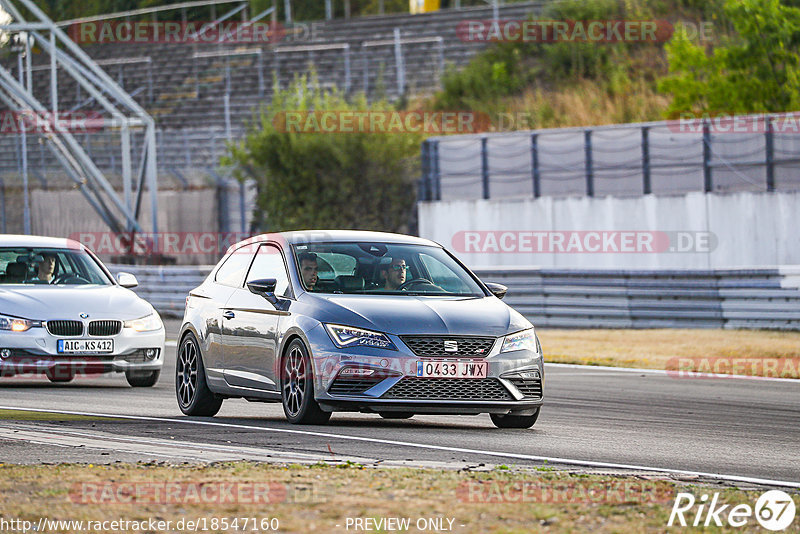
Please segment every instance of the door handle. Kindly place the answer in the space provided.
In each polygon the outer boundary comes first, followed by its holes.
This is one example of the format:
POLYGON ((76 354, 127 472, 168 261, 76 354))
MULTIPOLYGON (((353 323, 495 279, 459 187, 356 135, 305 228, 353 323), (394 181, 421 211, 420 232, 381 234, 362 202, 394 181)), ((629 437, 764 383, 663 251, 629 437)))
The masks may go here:
POLYGON ((234 319, 235 317, 235 315, 233 311, 228 310, 223 313, 223 317, 227 319, 234 319))

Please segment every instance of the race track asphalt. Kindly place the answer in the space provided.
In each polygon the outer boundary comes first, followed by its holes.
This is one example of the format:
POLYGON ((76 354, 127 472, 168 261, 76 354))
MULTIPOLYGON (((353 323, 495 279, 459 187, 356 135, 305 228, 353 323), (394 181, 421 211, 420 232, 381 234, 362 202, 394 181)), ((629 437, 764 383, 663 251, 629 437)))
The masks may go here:
POLYGON ((782 481, 800 485, 800 382, 741 379, 680 379, 663 374, 607 369, 547 366, 544 409, 535 427, 529 430, 498 430, 487 416, 417 416, 410 420, 390 421, 368 414, 336 413, 327 426, 293 426, 286 422, 280 405, 228 400, 215 418, 185 418, 177 408, 173 386, 175 344, 167 346, 165 368, 159 383, 153 388, 131 389, 121 374, 78 379, 67 385, 52 385, 44 377, 0 380, 0 407, 131 416, 132 420, 99 418, 67 420, 55 414, 43 414, 36 422, 12 415, 0 421, 0 458, 9 463, 30 463, 72 461, 97 462, 151 460, 198 461, 240 459, 307 462, 352 459, 363 462, 391 464, 476 466, 482 463, 526 466, 551 465, 607 471, 650 470, 671 470, 782 481))

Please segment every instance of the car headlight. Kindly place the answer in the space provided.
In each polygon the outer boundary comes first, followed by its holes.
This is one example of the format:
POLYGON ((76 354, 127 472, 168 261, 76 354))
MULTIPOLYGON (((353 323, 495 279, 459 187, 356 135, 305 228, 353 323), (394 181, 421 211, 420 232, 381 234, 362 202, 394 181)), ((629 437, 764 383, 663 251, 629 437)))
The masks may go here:
POLYGON ((357 346, 366 346, 396 350, 395 346, 386 334, 369 330, 354 327, 332 324, 325 324, 326 329, 334 343, 341 348, 357 346))
POLYGON ((154 312, 146 316, 136 319, 125 321, 124 326, 126 328, 130 328, 137 332, 147 332, 161 329, 163 325, 159 315, 155 312, 154 312))
POLYGON ((24 332, 35 326, 40 326, 41 323, 37 321, 33 321, 26 319, 8 316, 0 315, 0 330, 15 332, 24 332))
POLYGON ((502 345, 501 352, 506 352, 520 350, 529 350, 538 354, 540 353, 538 341, 534 328, 530 328, 513 334, 507 335, 504 340, 502 345))

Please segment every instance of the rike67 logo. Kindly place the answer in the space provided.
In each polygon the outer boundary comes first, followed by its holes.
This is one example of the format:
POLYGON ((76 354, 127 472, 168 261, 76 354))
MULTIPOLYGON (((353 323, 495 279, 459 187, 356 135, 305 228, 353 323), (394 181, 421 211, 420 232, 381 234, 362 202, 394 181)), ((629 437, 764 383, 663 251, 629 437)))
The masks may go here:
POLYGON ((791 525, 795 517, 796 509, 795 503, 790 495, 780 490, 770 490, 761 495, 756 502, 754 507, 748 504, 741 504, 735 505, 719 503, 719 493, 714 493, 710 500, 709 495, 704 494, 697 500, 693 494, 681 492, 677 495, 669 518, 667 526, 682 526, 705 527, 714 526, 721 527, 726 524, 733 527, 741 527, 750 525, 753 518, 765 529, 772 531, 783 531, 791 525))

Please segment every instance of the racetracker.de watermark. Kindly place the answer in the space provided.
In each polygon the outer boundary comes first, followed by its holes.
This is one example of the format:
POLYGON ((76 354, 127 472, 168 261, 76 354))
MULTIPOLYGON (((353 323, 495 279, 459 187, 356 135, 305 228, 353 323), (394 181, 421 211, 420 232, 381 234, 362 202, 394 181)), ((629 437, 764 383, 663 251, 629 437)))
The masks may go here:
POLYGON ((414 133, 437 134, 467 134, 488 131, 491 127, 491 119, 488 114, 474 111, 381 111, 371 110, 323 111, 305 111, 299 110, 279 112, 274 117, 272 123, 276 131, 288 133, 368 133, 381 134, 414 133))
POLYGON ((796 379, 800 378, 800 358, 752 357, 675 357, 669 359, 664 366, 669 377, 681 379, 724 379, 739 378, 743 376, 752 377, 779 378, 796 379))
POLYGON ((81 243, 97 254, 120 255, 132 254, 141 255, 163 255, 170 256, 212 254, 224 254, 230 246, 250 237, 250 233, 224 232, 173 232, 143 233, 125 232, 121 233, 111 232, 77 232, 70 235, 69 239, 81 243))
MULTIPOLYGON (((665 20, 527 20, 523 19, 501 20, 467 20, 459 22, 456 28, 456 34, 462 42, 522 42, 539 43, 578 42, 601 43, 664 43, 670 39, 675 30, 672 24, 665 20)), ((692 28, 682 28, 689 33, 710 35, 712 27, 711 23, 703 23, 692 28)))
POLYGON ((453 249, 460 253, 509 253, 513 254, 548 253, 707 253, 717 248, 718 240, 714 233, 703 231, 609 231, 605 230, 561 231, 490 230, 488 231, 461 231, 454 234, 451 241, 453 249))
POLYGON ((178 505, 199 504, 262 504, 285 503, 321 503, 331 499, 331 487, 318 483, 247 482, 193 481, 175 482, 86 482, 73 484, 69 491, 69 498, 75 504, 129 504, 133 505, 150 504, 178 505))
POLYGON ((800 113, 795 112, 781 113, 769 113, 742 115, 737 115, 722 113, 713 114, 709 113, 698 114, 686 112, 681 114, 678 119, 666 121, 667 128, 674 133, 691 134, 701 134, 707 130, 710 134, 762 134, 770 132, 777 134, 800 134, 800 113))
POLYGON ((56 114, 51 112, 30 110, 20 111, 5 110, 0 112, 0 135, 8 135, 34 133, 89 133, 102 131, 106 124, 104 118, 99 112, 87 111, 63 112, 56 114))
POLYGON ((597 481, 581 479, 564 481, 554 480, 507 481, 481 480, 465 481, 457 487, 456 494, 459 501, 473 503, 536 503, 559 504, 663 504, 671 501, 674 493, 669 485, 646 481, 614 480, 597 481))
POLYGON ((192 22, 170 21, 100 21, 75 23, 69 26, 69 35, 72 40, 80 44, 106 44, 110 43, 123 44, 148 43, 179 44, 248 43, 259 44, 279 43, 286 35, 285 27, 276 22, 246 22, 224 21, 220 23, 197 21, 192 22))

